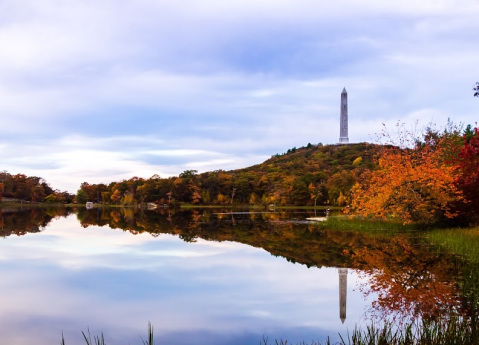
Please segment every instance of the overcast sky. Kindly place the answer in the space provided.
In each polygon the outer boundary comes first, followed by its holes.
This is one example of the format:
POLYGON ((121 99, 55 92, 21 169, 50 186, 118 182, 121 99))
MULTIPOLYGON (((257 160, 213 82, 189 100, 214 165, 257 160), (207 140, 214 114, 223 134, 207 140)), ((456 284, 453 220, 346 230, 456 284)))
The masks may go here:
POLYGON ((156 173, 163 177, 176 175, 187 169, 203 171, 240 168, 260 163, 274 154, 312 143, 332 144, 338 142, 340 93, 345 86, 349 97, 349 137, 351 142, 371 141, 384 123, 392 127, 399 120, 411 124, 417 119, 424 125, 431 121, 443 126, 450 117, 453 121, 473 124, 478 120, 479 100, 473 97, 472 87, 479 78, 479 0, 359 0, 167 0, 0 0, 0 170, 44 177, 54 188, 76 192, 82 182, 107 183, 135 176, 147 178, 156 173))

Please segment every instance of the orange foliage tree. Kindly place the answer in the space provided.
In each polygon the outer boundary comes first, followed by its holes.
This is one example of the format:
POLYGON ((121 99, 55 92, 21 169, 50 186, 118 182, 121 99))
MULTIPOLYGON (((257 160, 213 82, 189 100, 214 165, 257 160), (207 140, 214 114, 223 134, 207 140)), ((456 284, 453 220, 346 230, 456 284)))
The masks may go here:
POLYGON ((115 189, 115 190, 110 197, 110 198, 113 202, 117 204, 121 201, 121 196, 122 198, 121 192, 117 189, 115 189))
POLYGON ((379 169, 372 171, 366 171, 362 176, 361 181, 354 186, 352 192, 352 205, 357 213, 364 216, 385 219, 389 217, 400 220, 404 223, 416 222, 426 224, 431 224, 446 218, 453 218, 459 214, 450 206, 462 200, 462 193, 454 183, 457 175, 457 167, 448 163, 450 152, 450 145, 457 138, 445 135, 433 138, 426 133, 423 141, 418 141, 409 132, 399 129, 399 146, 385 146, 378 157, 379 169), (409 143, 413 147, 407 147, 409 143))

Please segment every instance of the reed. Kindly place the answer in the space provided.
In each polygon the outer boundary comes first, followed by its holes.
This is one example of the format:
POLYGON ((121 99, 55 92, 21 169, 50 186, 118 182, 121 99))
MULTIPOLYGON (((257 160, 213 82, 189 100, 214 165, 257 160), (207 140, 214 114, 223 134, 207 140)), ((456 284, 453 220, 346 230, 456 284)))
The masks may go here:
POLYGON ((328 216, 326 221, 316 223, 319 229, 330 230, 355 231, 372 232, 402 232, 420 230, 424 230, 423 228, 419 229, 417 225, 413 224, 407 224, 405 225, 399 222, 391 221, 372 220, 354 216, 338 215, 328 216))
MULTIPOLYGON (((102 332, 100 336, 93 336, 93 341, 90 332, 89 328, 86 333, 82 331, 82 334, 86 345, 107 345, 105 341, 103 333, 102 332)), ((155 344, 153 327, 149 321, 148 326, 148 330, 147 339, 145 340, 140 336, 141 342, 142 340, 143 345, 153 345, 155 344)), ((63 332, 62 333, 62 338, 60 344, 61 345, 66 345, 63 332)))
POLYGON ((447 229, 431 231, 427 235, 428 240, 432 243, 449 252, 451 252, 462 257, 468 261, 475 264, 479 264, 479 227, 474 227, 472 228, 466 228, 462 229, 458 228, 454 229, 447 229))
POLYGON ((82 334, 87 345, 106 345, 103 334, 102 332, 101 336, 94 336, 93 340, 92 342, 90 331, 88 328, 88 338, 84 332, 82 332, 82 334))
MULTIPOLYGON (((398 326, 391 323, 385 323, 379 326, 373 323, 369 325, 364 329, 356 327, 350 335, 349 331, 345 336, 339 334, 339 341, 333 343, 329 337, 324 342, 318 341, 305 342, 297 343, 297 345, 374 345, 475 345, 479 343, 479 325, 475 317, 471 317, 465 318, 457 316, 453 316, 447 319, 442 319, 431 321, 424 321, 398 326)), ((89 330, 87 334, 82 332, 86 345, 106 345, 103 335, 91 337, 89 330)), ((259 343, 261 345, 286 345, 291 344, 288 340, 276 339, 272 342, 264 337, 259 343)), ((155 345, 152 323, 148 324, 148 335, 146 340, 141 339, 144 345, 155 345)), ((62 334, 61 345, 66 345, 62 334)))
MULTIPOLYGON (((323 342, 319 341, 313 341, 309 343, 303 342, 297 344, 300 345, 388 345, 477 345, 479 340, 477 333, 479 327, 475 321, 471 319, 466 320, 458 317, 453 317, 447 320, 435 321, 424 321, 418 324, 414 323, 409 324, 398 327, 390 323, 379 326, 372 324, 365 329, 355 328, 352 333, 345 336, 339 334, 340 341, 333 343, 329 337, 323 342)), ((274 342, 268 342, 267 338, 264 338, 260 345, 285 345, 292 344, 285 340, 274 340, 274 342)))

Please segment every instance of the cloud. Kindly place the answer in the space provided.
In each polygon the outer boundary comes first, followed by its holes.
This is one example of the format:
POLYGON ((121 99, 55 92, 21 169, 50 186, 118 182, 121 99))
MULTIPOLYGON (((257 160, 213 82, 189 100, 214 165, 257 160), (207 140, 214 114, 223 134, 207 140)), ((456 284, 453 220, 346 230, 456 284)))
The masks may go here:
POLYGON ((352 141, 364 141, 381 129, 381 123, 392 125, 399 119, 444 122, 447 118, 466 123, 475 123, 478 101, 471 96, 479 49, 474 36, 478 29, 479 4, 475 0, 407 1, 392 3, 372 0, 324 2, 310 0, 224 1, 213 0, 169 2, 165 1, 139 0, 119 3, 115 1, 71 1, 67 4, 57 0, 25 1, 4 0, 0 4, 0 150, 4 169, 15 173, 31 171, 47 174, 53 186, 74 191, 84 177, 107 180, 133 174, 144 176, 151 173, 176 174, 187 169, 227 169, 260 163, 264 158, 310 142, 335 143, 339 135, 339 94, 346 85, 350 101, 350 137, 352 141), (184 153, 199 150, 201 159, 193 159, 184 153), (170 151, 162 155, 157 150, 170 151))

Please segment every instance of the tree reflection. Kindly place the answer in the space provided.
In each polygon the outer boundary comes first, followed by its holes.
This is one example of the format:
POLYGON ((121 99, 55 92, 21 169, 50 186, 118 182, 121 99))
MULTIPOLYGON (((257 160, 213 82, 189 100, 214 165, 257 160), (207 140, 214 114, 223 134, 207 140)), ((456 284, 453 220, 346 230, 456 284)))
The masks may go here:
POLYGON ((376 298, 372 305, 369 315, 376 318, 389 318, 404 320, 433 318, 438 315, 448 315, 458 304, 459 296, 456 278, 459 274, 455 262, 450 255, 438 254, 436 250, 422 241, 403 234, 380 235, 348 231, 320 231, 312 224, 289 221, 287 214, 275 213, 264 213, 240 215, 234 215, 229 212, 221 212, 217 216, 208 211, 181 212, 175 211, 168 217, 172 220, 167 222, 165 216, 162 212, 138 214, 134 217, 122 213, 121 209, 112 209, 111 214, 110 227, 123 229, 135 234, 145 232, 156 234, 165 233, 177 235, 186 242, 194 242, 197 237, 211 241, 234 241, 265 249, 273 255, 284 257, 290 262, 304 264, 310 267, 346 267, 355 269, 363 279, 359 288, 366 297, 372 295, 376 298))
POLYGON ((0 208, 0 237, 7 237, 13 235, 22 236, 28 233, 37 233, 42 231, 53 219, 67 216, 73 212, 72 208, 58 207, 54 207, 50 208, 28 208, 24 209, 8 208, 0 208))
POLYGON ((455 267, 452 261, 444 255, 439 255, 425 245, 415 242, 403 235, 397 235, 389 238, 374 237, 364 246, 353 248, 348 252, 352 259, 353 266, 358 270, 359 275, 366 279, 360 288, 366 296, 372 294, 377 295, 377 300, 373 302, 371 315, 381 318, 392 316, 393 319, 406 317, 410 319, 422 318, 427 319, 440 315, 448 315, 457 303, 457 294, 455 280, 455 267))

